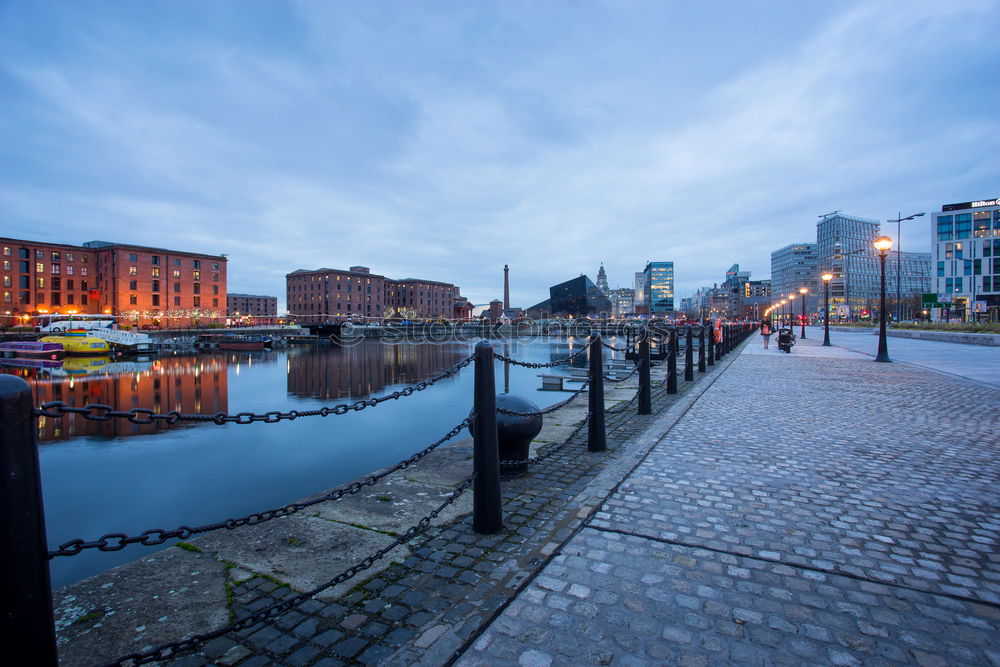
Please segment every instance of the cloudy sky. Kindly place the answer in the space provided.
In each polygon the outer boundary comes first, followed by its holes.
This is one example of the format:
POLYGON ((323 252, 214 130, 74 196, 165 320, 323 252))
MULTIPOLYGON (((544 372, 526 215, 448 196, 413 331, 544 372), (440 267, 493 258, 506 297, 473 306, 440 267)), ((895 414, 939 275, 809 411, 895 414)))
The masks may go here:
MULTIPOLYGON (((768 278, 772 249, 815 237, 816 216, 834 209, 879 220, 1000 194, 1000 2, 984 0, 829 1, 490 1, 398 0, 390 2, 222 0, 56 1, 0 0, 0 235, 75 244, 97 239, 229 255, 229 291, 278 295, 284 306, 284 275, 298 268, 364 266, 390 277, 423 277, 456 283, 477 304, 502 296, 502 265, 511 265, 513 304, 527 306, 547 297, 547 286, 606 265, 611 286, 628 286, 647 260, 675 261, 678 298, 721 279, 731 263, 768 278)), ((903 250, 930 249, 928 217, 904 228, 903 250)))

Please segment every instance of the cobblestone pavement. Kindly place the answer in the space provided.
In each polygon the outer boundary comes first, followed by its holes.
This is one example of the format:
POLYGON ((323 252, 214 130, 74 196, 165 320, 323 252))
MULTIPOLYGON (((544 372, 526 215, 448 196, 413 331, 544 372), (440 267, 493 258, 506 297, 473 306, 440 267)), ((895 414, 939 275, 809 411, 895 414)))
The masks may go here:
POLYGON ((879 364, 833 348, 796 347, 791 354, 762 354, 759 340, 751 340, 745 352, 730 365, 549 562, 458 660, 459 665, 818 664, 850 665, 871 664, 968 665, 1000 664, 1000 459, 1000 391, 907 364, 879 364))
MULTIPOLYGON (((543 567, 561 545, 567 542, 656 441, 651 425, 675 421, 738 356, 732 352, 691 382, 683 382, 683 355, 678 364, 678 394, 668 395, 664 383, 654 377, 653 415, 636 416, 634 402, 606 413, 608 451, 593 453, 587 451, 585 426, 542 463, 531 467, 527 476, 505 480, 502 486, 504 530, 494 536, 473 533, 471 516, 443 526, 433 525, 409 544, 409 556, 383 570, 337 600, 312 599, 270 621, 209 641, 199 651, 174 658, 170 664, 184 667, 210 665, 343 665, 347 664, 440 665, 452 662, 543 567)), ((288 585, 262 576, 252 576, 230 587, 232 618, 241 617, 296 594, 288 585)))

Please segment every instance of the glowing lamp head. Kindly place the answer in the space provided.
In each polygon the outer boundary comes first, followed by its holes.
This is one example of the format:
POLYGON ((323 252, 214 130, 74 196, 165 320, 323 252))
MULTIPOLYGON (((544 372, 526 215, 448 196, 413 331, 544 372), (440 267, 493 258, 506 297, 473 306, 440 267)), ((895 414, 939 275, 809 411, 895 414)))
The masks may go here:
POLYGON ((891 238, 886 236, 880 236, 875 240, 874 245, 876 249, 883 253, 884 253, 891 249, 893 243, 891 238))
POLYGON ((828 282, 833 279, 833 275, 830 273, 824 273, 821 277, 824 282, 828 282))
POLYGON ((803 287, 799 289, 799 292, 803 295, 804 295, 808 292, 808 288, 804 287, 803 287))

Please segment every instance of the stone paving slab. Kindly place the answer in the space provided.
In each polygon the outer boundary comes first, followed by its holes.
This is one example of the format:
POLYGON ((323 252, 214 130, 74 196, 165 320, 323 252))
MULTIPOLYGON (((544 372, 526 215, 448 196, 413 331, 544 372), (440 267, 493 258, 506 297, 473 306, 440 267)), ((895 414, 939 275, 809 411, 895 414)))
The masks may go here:
POLYGON ((939 665, 981 665, 1000 660, 1000 611, 995 607, 819 571, 586 527, 576 535, 457 662, 462 667, 478 665, 636 665, 659 664, 703 665, 902 664, 939 665))
POLYGON ((807 343, 817 354, 762 353, 759 340, 751 340, 742 353, 669 431, 584 525, 463 655, 458 664, 568 665, 573 664, 1000 664, 1000 393, 982 385, 904 364, 878 364, 865 357, 807 343))

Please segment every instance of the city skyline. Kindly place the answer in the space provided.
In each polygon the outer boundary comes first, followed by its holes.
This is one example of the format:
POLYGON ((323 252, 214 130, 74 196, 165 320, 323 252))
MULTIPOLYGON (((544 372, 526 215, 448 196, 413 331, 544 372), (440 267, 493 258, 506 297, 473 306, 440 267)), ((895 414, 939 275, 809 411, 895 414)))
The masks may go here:
MULTIPOLYGON (((549 286, 605 265, 610 288, 627 287, 649 259, 674 261, 678 299, 715 282, 734 261, 757 277, 769 276, 771 250, 809 238, 818 216, 832 210, 883 220, 915 212, 940 210, 941 205, 1000 195, 997 46, 991 32, 1000 15, 999 3, 969 0, 955 3, 850 2, 828 7, 774 2, 766 10, 733 2, 702 8, 646 3, 593 5, 488 3, 420 6, 153 2, 136 5, 92 2, 0 4, 0 93, 5 101, 0 197, 5 236, 64 244, 101 239, 229 256, 229 290, 277 296, 284 310, 284 275, 298 269, 376 265, 387 276, 423 276, 457 285, 477 305, 503 296, 503 265, 510 264, 511 304, 525 307, 544 298, 549 286)), ((929 215, 902 225, 904 251, 931 251, 929 215)))

